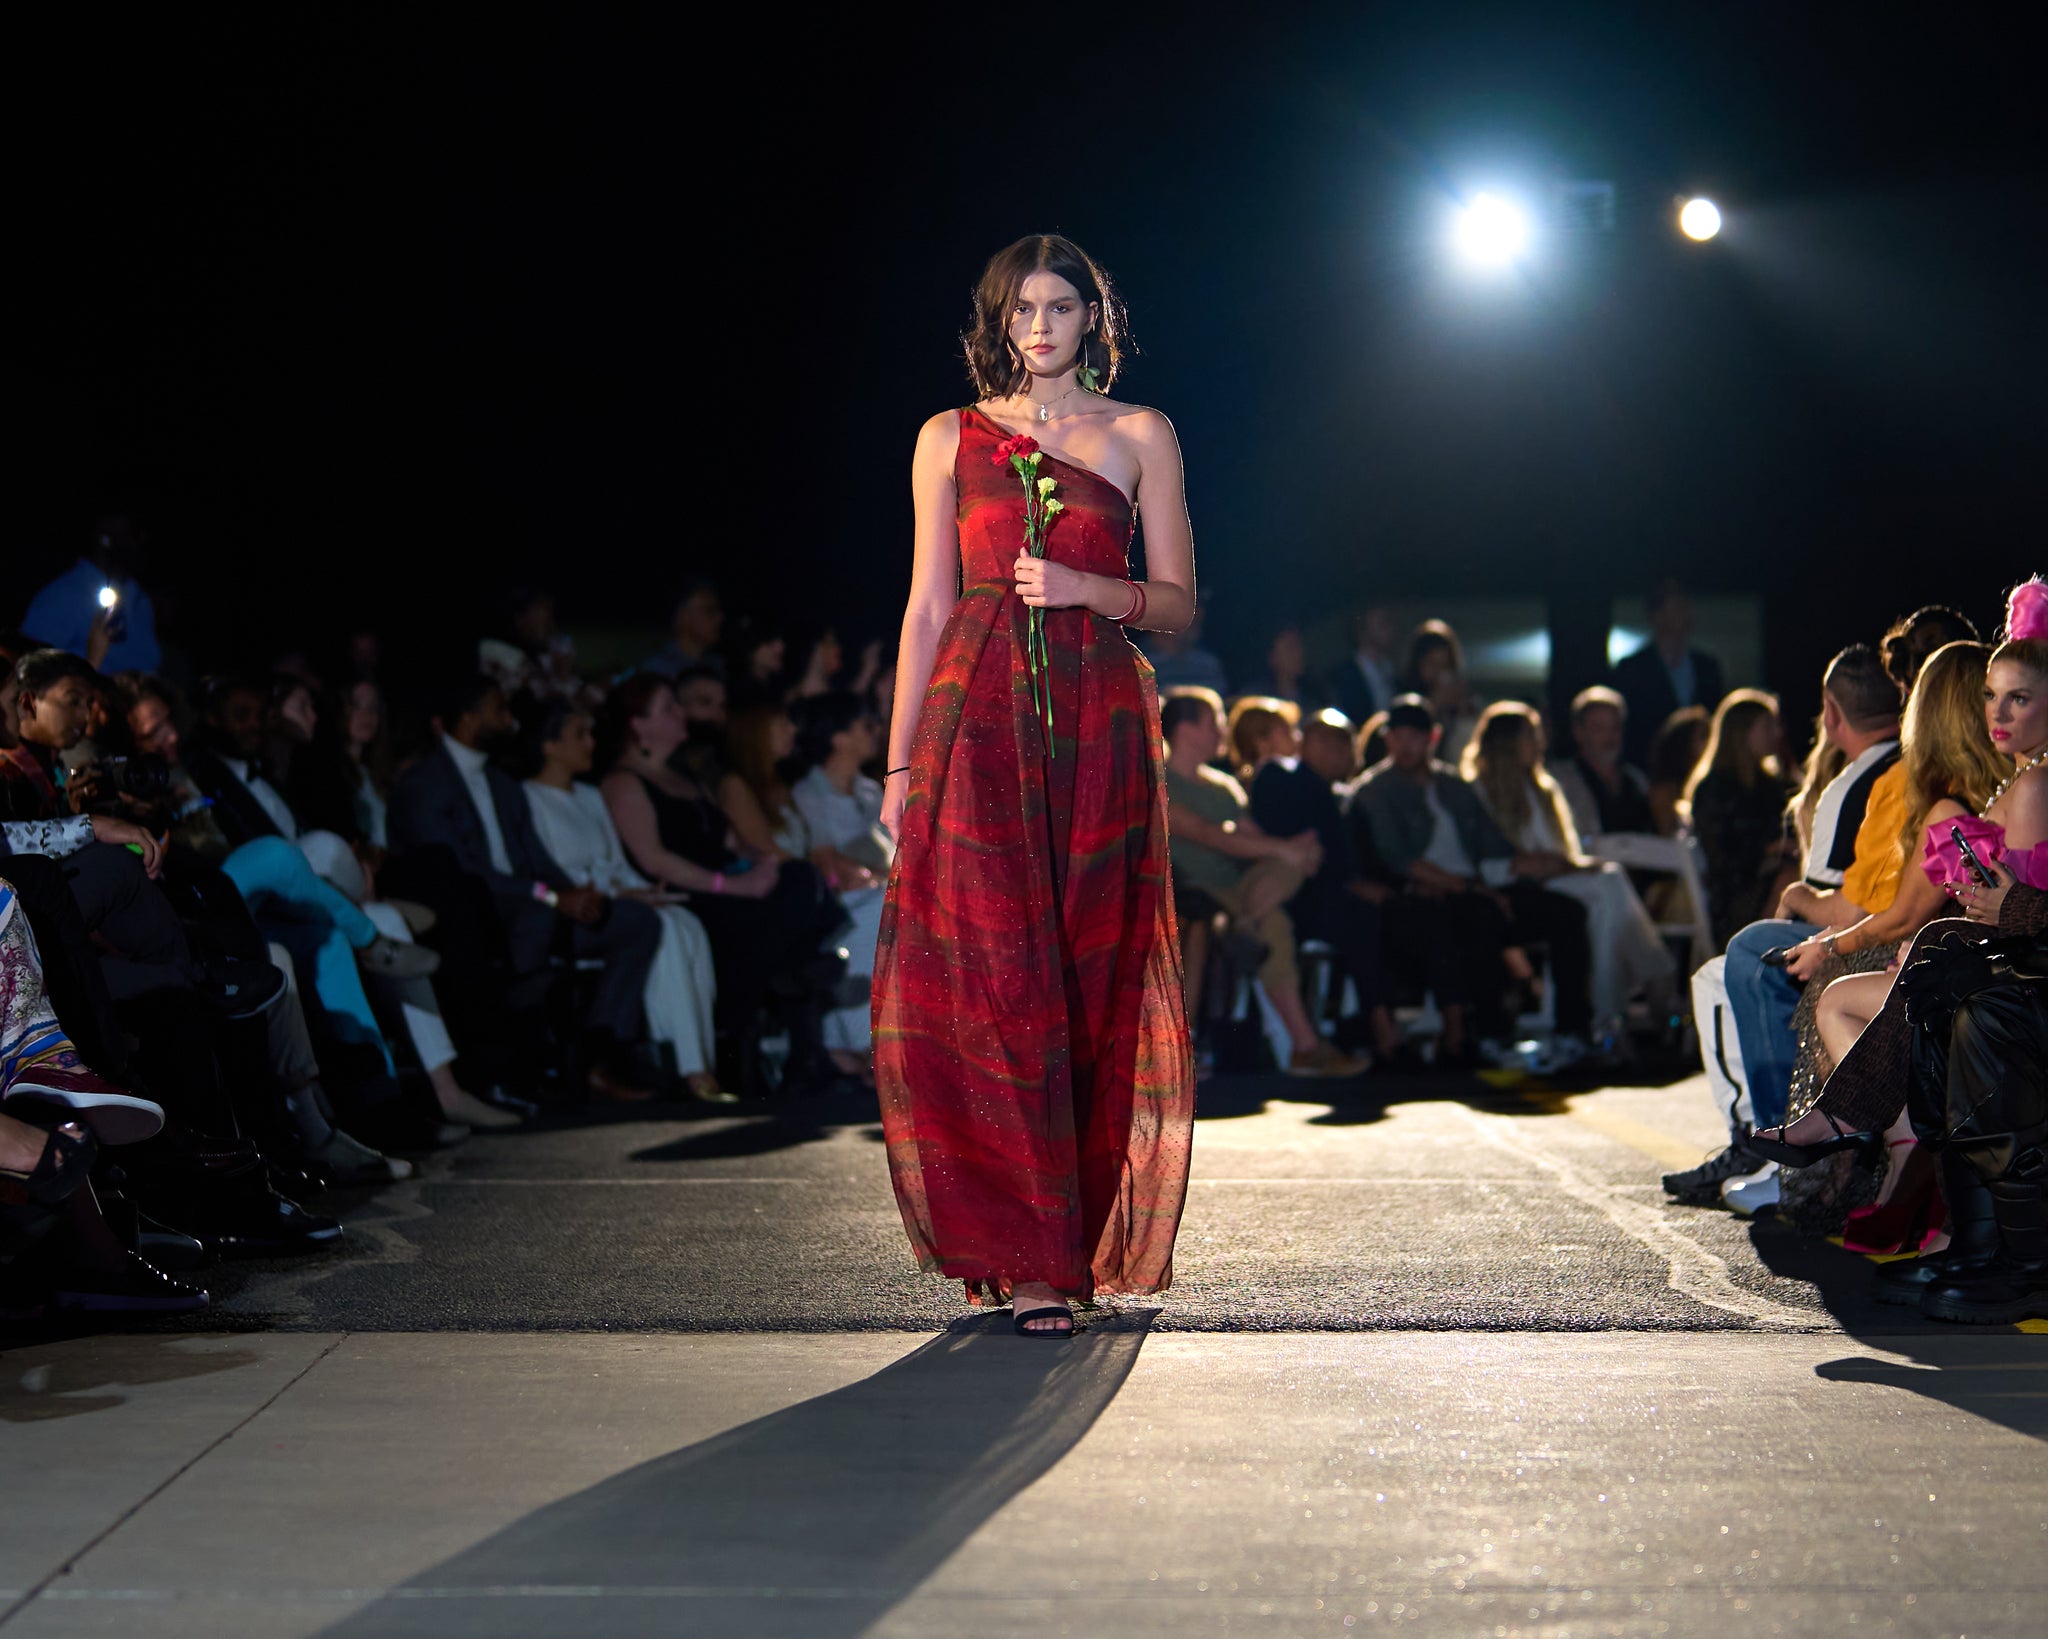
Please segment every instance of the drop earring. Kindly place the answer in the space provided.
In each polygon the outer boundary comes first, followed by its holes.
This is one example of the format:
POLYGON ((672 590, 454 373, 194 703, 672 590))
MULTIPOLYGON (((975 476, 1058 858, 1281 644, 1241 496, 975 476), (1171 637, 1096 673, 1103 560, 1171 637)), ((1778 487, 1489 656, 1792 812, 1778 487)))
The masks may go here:
POLYGON ((1095 333, 1091 331, 1084 335, 1081 350, 1081 364, 1077 372, 1077 381, 1083 389, 1093 394, 1100 394, 1102 390, 1099 373, 1089 358, 1089 343, 1095 333))

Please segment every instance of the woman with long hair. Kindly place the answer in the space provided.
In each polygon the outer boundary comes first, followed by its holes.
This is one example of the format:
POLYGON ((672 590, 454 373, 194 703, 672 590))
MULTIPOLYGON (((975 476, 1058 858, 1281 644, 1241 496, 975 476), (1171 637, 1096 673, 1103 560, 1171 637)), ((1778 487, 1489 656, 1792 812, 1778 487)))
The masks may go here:
POLYGON ((1672 712, 1659 727, 1653 739, 1646 771, 1649 782, 1648 796, 1655 834, 1674 838, 1684 824, 1682 810, 1687 785, 1705 753, 1710 735, 1710 717, 1705 707, 1694 705, 1672 712))
POLYGON ((1592 955, 1591 987, 1596 1035, 1620 1038, 1628 1001, 1641 991, 1651 992, 1654 1015, 1668 1017, 1675 963, 1623 867, 1586 856, 1561 788, 1544 767, 1545 735, 1539 714, 1521 702, 1503 701, 1487 706, 1462 760, 1461 774, 1475 787, 1505 836, 1521 852, 1557 866, 1542 879, 1544 887, 1585 904, 1592 955))
POLYGON ((1786 833, 1782 817, 1791 788, 1779 771, 1778 754, 1783 738, 1776 699, 1760 690, 1740 689, 1725 697, 1713 715, 1707 746, 1688 781, 1680 805, 1706 856, 1710 914, 1716 946, 1722 946, 1739 929, 1761 918, 1776 901, 1780 874, 1797 859, 1796 846, 1786 833))
POLYGON ((1469 686, 1462 643, 1449 623, 1441 619, 1428 619, 1417 626, 1411 636, 1400 683, 1401 691, 1416 693, 1428 701, 1443 731, 1436 756, 1455 767, 1477 728, 1482 704, 1469 686))
POLYGON ((797 729, 789 708, 778 701, 758 700, 732 710, 727 723, 725 767, 715 792, 743 852, 758 860, 805 856, 806 850, 799 825, 792 823, 791 790, 781 771, 796 751, 797 729))
POLYGON ((1164 415, 1108 397, 1127 350, 1122 306, 1102 269, 1071 240, 1043 234, 1007 246, 984 269, 964 343, 977 402, 933 417, 921 429, 912 470, 917 529, 884 785, 883 823, 897 839, 872 988, 876 1070, 891 1169, 906 1227, 921 1265, 965 1282, 975 1301, 1013 1300, 1016 1329, 1041 1338, 1072 1335, 1071 1299, 1165 1290, 1186 1183, 1195 1085, 1167 855, 1164 756, 1152 670, 1125 630, 1183 631, 1195 616, 1193 553, 1178 444, 1164 415), (1129 579, 1128 554, 1142 508, 1150 579, 1129 579))
POLYGON ((656 674, 639 674, 612 691, 599 739, 595 765, 606 770, 599 789, 630 860, 656 888, 683 892, 710 939, 717 976, 717 1010, 744 1055, 757 1047, 757 1014, 774 991, 805 1003, 789 1021, 804 1039, 792 1045, 791 1074, 809 1073, 823 1052, 817 1021, 838 971, 827 973, 819 955, 822 942, 846 921, 808 861, 772 858, 756 863, 738 849, 729 818, 713 793, 676 758, 691 730, 673 686, 656 674))

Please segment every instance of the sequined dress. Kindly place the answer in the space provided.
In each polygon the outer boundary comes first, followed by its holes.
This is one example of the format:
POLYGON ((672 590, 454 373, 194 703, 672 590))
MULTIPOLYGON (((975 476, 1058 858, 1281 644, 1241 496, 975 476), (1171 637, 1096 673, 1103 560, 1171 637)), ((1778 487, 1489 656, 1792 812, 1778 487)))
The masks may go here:
MULTIPOLYGON (((1046 611, 1053 735, 1048 746, 1024 664, 1027 612, 1009 576, 1023 539, 1023 491, 1017 474, 993 457, 1008 430, 970 408, 962 411, 955 472, 963 590, 942 632, 917 727, 900 833, 882 918, 871 994, 876 1073, 893 1184, 919 1264, 1000 1297, 1013 1281, 1043 1280, 1070 1296, 1164 1291, 1185 1195, 1194 1103, 1194 1073, 1168 864, 1163 752, 1152 668, 1116 623, 1081 608, 1046 611)), ((1126 496, 1103 477, 1045 452, 1039 470, 1065 505, 1046 538, 1051 559, 1096 573, 1125 576, 1136 517, 1126 496)))

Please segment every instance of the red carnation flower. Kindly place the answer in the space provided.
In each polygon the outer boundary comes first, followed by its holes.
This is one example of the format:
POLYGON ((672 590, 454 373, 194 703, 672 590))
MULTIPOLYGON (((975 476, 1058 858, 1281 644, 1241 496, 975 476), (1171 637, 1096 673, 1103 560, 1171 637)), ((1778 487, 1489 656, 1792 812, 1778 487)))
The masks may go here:
POLYGON ((999 466, 1005 465, 1013 458, 1027 458, 1039 452, 1039 445, 1035 439, 1027 435, 1018 434, 1002 441, 997 447, 992 457, 992 464, 999 466))

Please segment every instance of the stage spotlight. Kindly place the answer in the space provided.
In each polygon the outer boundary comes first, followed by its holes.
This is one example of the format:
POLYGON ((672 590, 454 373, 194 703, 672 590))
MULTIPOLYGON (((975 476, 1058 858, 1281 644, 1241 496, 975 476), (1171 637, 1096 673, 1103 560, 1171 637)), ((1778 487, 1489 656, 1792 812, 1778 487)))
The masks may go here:
POLYGON ((1695 197, 1686 202, 1679 213, 1679 224, 1682 232, 1692 240, 1702 242, 1713 239, 1722 227, 1722 214, 1712 201, 1703 197, 1695 197))
POLYGON ((1529 221, 1524 211, 1511 201, 1489 193, 1480 193, 1461 211, 1456 221, 1455 236, 1459 248, 1468 259, 1484 265, 1502 266, 1516 259, 1528 245, 1529 221))

